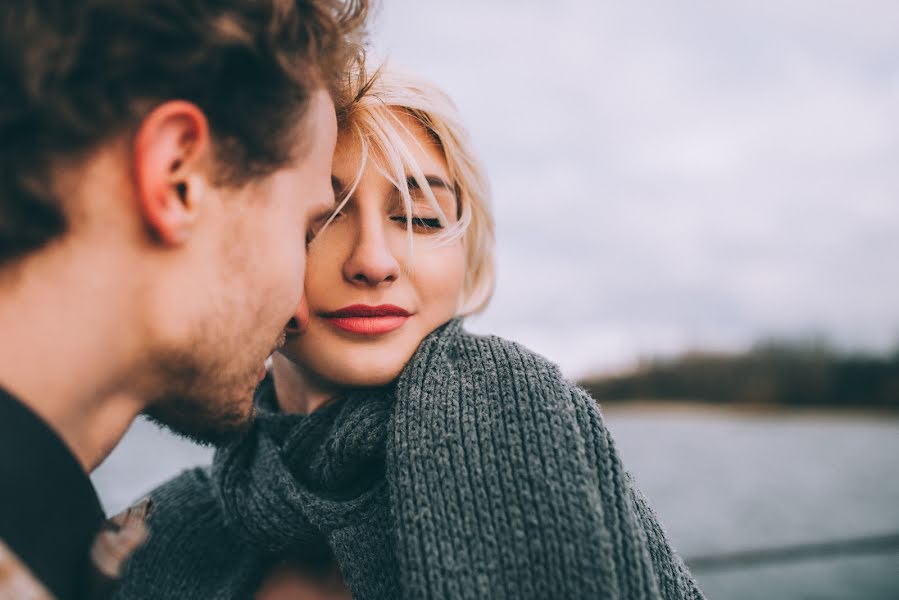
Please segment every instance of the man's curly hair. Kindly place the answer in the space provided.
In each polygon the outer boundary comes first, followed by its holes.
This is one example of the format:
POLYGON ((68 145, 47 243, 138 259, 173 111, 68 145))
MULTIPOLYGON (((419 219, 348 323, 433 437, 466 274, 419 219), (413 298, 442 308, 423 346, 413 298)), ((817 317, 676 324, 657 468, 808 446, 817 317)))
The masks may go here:
POLYGON ((76 158, 114 136, 133 131, 152 107, 173 98, 193 102, 206 113, 213 137, 219 183, 237 185, 276 171, 294 157, 296 128, 306 111, 311 92, 325 86, 339 102, 348 86, 347 78, 358 72, 369 0, 3 0, 0 11, 0 266, 32 252, 65 233, 67 226, 63 202, 52 193, 51 168, 57 161, 76 158))

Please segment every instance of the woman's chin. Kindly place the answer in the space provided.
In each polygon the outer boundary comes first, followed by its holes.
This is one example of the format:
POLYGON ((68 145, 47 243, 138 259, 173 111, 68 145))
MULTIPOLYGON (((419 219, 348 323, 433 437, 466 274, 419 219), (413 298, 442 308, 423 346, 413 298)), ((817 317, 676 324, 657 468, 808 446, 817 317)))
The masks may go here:
POLYGON ((400 363, 396 365, 371 365, 367 368, 358 369, 350 368, 335 369, 326 374, 326 378, 342 387, 366 388, 381 387, 391 384, 399 376, 405 364, 400 363))
POLYGON ((402 332, 406 335, 390 334, 379 340, 365 340, 364 343, 354 339, 348 339, 329 330, 321 330, 311 327, 307 334, 288 341, 280 351, 293 363, 337 387, 378 387, 390 384, 398 377, 420 344, 422 336, 413 331, 402 332))

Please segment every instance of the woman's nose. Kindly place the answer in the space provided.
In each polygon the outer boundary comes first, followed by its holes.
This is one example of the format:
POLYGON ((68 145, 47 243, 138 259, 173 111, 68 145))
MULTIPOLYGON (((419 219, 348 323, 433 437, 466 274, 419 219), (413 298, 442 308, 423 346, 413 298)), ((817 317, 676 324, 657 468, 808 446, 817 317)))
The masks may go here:
POLYGON ((356 234, 352 252, 343 267, 345 279, 354 284, 374 287, 397 280, 400 273, 400 266, 389 246, 383 229, 375 226, 361 226, 356 234))

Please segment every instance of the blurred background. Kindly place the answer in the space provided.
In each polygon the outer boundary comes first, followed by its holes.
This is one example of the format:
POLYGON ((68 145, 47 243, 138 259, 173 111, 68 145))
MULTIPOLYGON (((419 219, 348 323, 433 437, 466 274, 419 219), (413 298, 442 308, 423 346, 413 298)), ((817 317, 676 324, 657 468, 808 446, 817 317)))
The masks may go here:
MULTIPOLYGON (((549 357, 597 396, 624 458, 710 599, 897 599, 899 594, 899 3, 892 0, 756 0, 752 2, 571 0, 554 2, 383 0, 371 32, 379 55, 426 75, 445 88, 458 104, 492 179, 498 235, 498 285, 493 304, 468 327, 518 340, 549 357)), ((93 478, 108 510, 114 512, 187 466, 207 462, 212 454, 140 421, 93 478)))

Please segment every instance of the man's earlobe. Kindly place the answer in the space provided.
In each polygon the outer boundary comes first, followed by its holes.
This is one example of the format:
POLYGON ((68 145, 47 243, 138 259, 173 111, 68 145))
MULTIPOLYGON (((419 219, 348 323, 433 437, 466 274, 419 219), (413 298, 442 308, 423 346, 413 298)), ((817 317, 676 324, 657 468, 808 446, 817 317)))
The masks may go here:
POLYGON ((158 106, 144 119, 134 139, 133 157, 138 211, 148 230, 155 239, 166 245, 181 245, 189 239, 197 219, 206 191, 204 173, 209 161, 209 135, 206 117, 196 105, 183 101, 171 101, 158 106))

